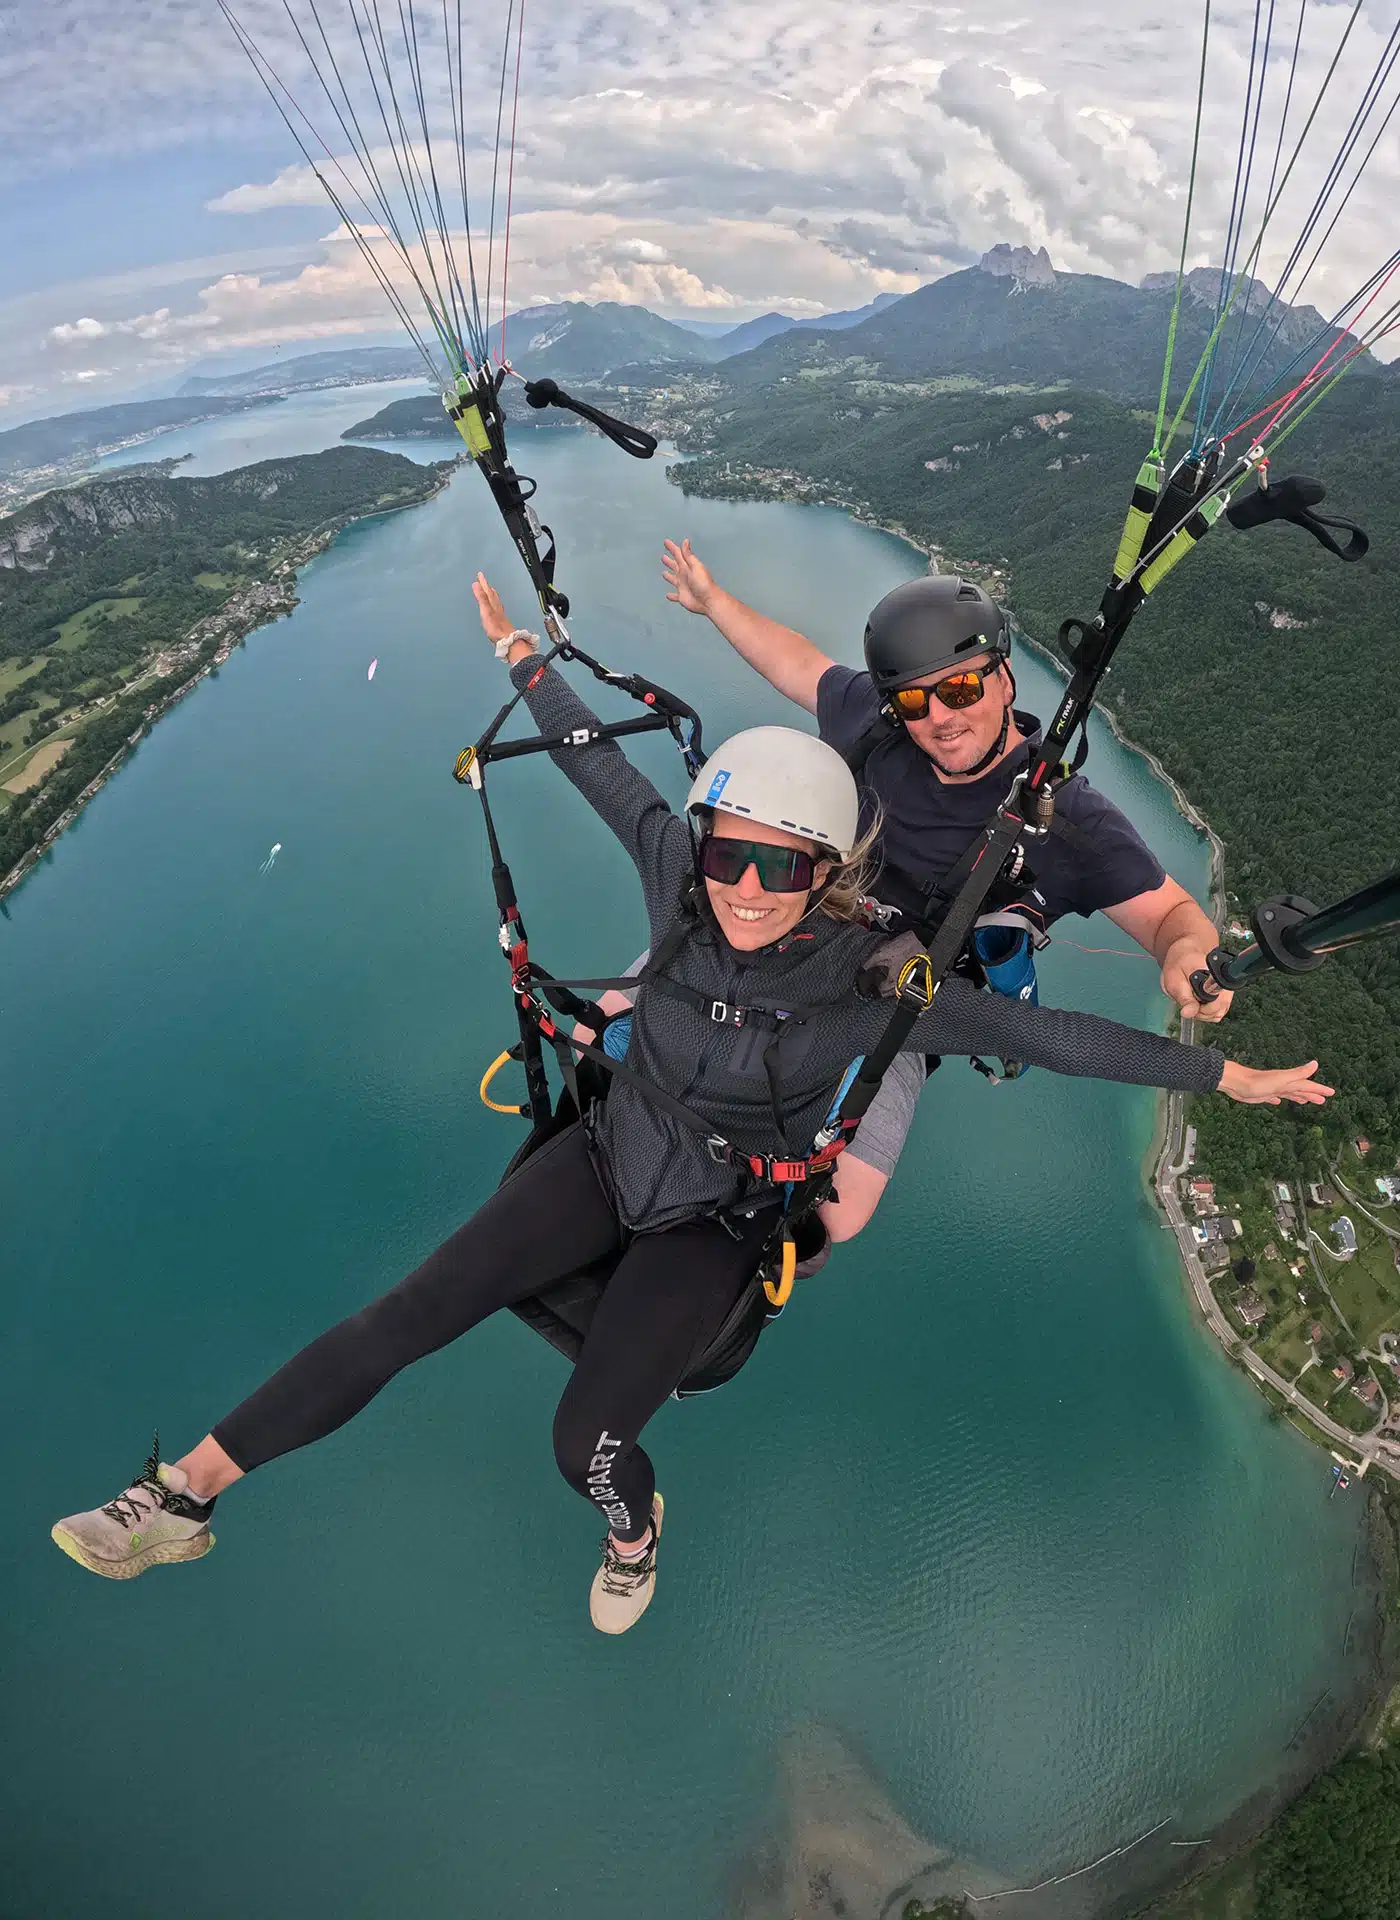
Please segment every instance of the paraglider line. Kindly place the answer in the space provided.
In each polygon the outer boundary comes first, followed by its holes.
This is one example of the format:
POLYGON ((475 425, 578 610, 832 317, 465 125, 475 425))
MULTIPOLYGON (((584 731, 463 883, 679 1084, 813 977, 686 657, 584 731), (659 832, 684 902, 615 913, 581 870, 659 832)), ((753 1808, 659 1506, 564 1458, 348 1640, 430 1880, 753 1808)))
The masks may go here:
POLYGON ((1151 458, 1161 459, 1161 437, 1166 414, 1169 387, 1174 358, 1176 336, 1180 315, 1198 164, 1211 18, 1211 0, 1205 2, 1200 66, 1188 188, 1173 308, 1170 318, 1151 458))
MULTIPOLYGON (((1341 146, 1278 279, 1270 300, 1256 327, 1243 372, 1230 380, 1212 423, 1213 431, 1233 392, 1273 347, 1292 307, 1296 307, 1305 286, 1364 173, 1400 102, 1400 92, 1393 98, 1376 133, 1355 170, 1305 268, 1290 289, 1286 305, 1282 294, 1339 184, 1348 163, 1400 57, 1400 24, 1391 32, 1341 146), (1262 348, 1257 345, 1267 328, 1262 348)), ((1316 330, 1289 366, 1295 364, 1329 329, 1325 326, 1316 330)), ((1339 307, 1339 316, 1365 292, 1365 285, 1339 307)))
MULTIPOLYGON (((364 199, 305 112, 246 31, 225 0, 218 0, 220 9, 306 163, 333 206, 417 348, 435 385, 443 384, 440 373, 414 319, 349 210, 316 161, 288 107, 298 116, 353 194, 364 199)), ((386 222, 398 243, 399 252, 436 325, 436 315, 389 216, 386 222)))
POLYGON ((503 269, 501 295, 501 339, 500 358, 504 362, 506 358, 506 294, 509 261, 514 164, 515 160, 525 0, 519 0, 514 87, 503 245, 503 269))
POLYGON ((490 313, 494 266, 494 249, 501 139, 503 120, 505 91, 515 0, 508 0, 507 20, 503 44, 493 158, 487 254, 485 327, 488 335, 490 330, 490 313))
POLYGON ((1360 13, 1363 0, 1355 1, 1320 87, 1273 198, 1266 209, 1254 242, 1243 268, 1236 278, 1225 310, 1206 343, 1190 383, 1174 418, 1166 440, 1169 448, 1179 430, 1198 383, 1208 372, 1220 332, 1231 311, 1245 279, 1251 275, 1258 261, 1270 222, 1277 209, 1339 65, 1346 46, 1360 13))

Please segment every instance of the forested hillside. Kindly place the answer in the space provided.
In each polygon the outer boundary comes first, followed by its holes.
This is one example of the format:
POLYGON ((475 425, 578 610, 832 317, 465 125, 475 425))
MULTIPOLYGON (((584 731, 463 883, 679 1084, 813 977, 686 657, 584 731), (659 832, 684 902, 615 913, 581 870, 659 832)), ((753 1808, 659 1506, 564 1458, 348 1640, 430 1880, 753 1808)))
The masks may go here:
POLYGON ((180 396, 228 395, 265 396, 312 387, 422 376, 424 369, 422 358, 412 346, 346 348, 292 356, 242 371, 188 377, 179 388, 180 396))
MULTIPOLYGON (((1328 900, 1400 862, 1395 743, 1400 731, 1393 611, 1400 569, 1400 391, 1388 377, 1345 382, 1288 443, 1278 471, 1315 471, 1328 482, 1330 507, 1367 525, 1374 544, 1366 562, 1345 567, 1292 526, 1238 533, 1223 525, 1176 571, 1138 617, 1106 694, 1131 738, 1157 753, 1227 842, 1227 887, 1244 907, 1277 890, 1328 900)), ((692 414, 686 438, 705 451, 674 474, 687 491, 839 498, 942 549, 944 556, 1002 570, 996 586, 1028 633, 1051 644, 1065 614, 1092 614, 1106 579, 1136 468, 1150 440, 1151 416, 1096 392, 1060 387, 1042 393, 987 391, 966 377, 944 393, 860 373, 791 379, 753 395, 732 390, 692 414)), ((1355 1126, 1400 1146, 1400 955, 1392 943, 1340 960, 1306 981, 1271 980, 1239 997, 1230 1022, 1230 1049, 1264 1062, 1316 1051, 1341 1093, 1325 1123, 1332 1138, 1355 1126)), ((1281 1159, 1276 1120, 1212 1101, 1201 1109, 1211 1151, 1270 1172, 1281 1159)))
MULTIPOLYGON (((313 542, 353 518, 410 504, 434 492, 447 468, 422 466, 380 450, 340 448, 314 455, 271 461, 203 480, 122 475, 50 493, 0 521, 0 878, 27 855, 165 689, 179 685, 224 642, 274 611, 266 583, 284 561, 295 567, 313 542)), ((275 591, 292 603, 289 583, 275 591)))
MULTIPOLYGON (((448 439, 457 442, 457 429, 445 413, 440 395, 432 390, 393 400, 372 415, 349 426, 339 435, 342 441, 401 439, 448 439)), ((579 417, 559 408, 531 409, 519 385, 508 382, 500 395, 512 442, 519 431, 538 429, 581 429, 579 417)))

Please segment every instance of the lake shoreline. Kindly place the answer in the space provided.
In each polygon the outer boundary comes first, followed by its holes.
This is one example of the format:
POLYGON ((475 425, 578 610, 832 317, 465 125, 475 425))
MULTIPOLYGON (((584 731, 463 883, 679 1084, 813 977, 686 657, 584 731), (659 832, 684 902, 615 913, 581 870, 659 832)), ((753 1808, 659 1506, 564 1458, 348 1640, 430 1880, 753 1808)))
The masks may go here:
MULTIPOLYGON (((440 494, 453 477, 450 469, 419 497, 400 506, 346 514, 294 540, 277 558, 264 576, 242 589, 219 609, 169 643, 172 651, 187 656, 181 664, 194 664, 194 672, 148 707, 140 722, 40 839, 0 880, 0 902, 21 885, 160 720, 224 664, 251 633, 291 614, 300 603, 296 589, 301 570, 329 549, 345 529, 360 522, 411 510, 440 494)), ((123 692, 137 689, 148 670, 142 669, 123 692)))

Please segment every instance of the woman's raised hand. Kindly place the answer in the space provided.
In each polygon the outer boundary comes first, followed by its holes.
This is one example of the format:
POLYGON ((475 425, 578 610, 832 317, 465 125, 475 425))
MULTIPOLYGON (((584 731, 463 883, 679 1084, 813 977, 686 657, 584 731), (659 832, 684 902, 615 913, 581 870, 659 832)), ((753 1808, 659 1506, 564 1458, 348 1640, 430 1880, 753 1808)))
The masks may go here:
MULTIPOLYGON (((518 632, 506 613, 500 596, 487 580, 483 572, 479 572, 472 586, 486 638, 495 646, 518 632)), ((511 648, 507 658, 510 664, 538 650, 533 638, 521 637, 511 648)))
POLYGON ((1336 1090, 1314 1079, 1319 1064, 1315 1059, 1297 1067, 1275 1070, 1254 1069, 1227 1059, 1218 1090, 1239 1103, 1278 1105, 1285 1100, 1302 1105, 1322 1105, 1336 1090))
POLYGON ((667 599, 681 605, 689 612, 703 614, 708 611, 708 603, 714 591, 714 581, 704 563, 692 552, 688 538, 679 544, 667 538, 664 542, 662 573, 668 589, 667 599))
POLYGON ((472 590, 477 603, 483 628, 487 639, 494 644, 507 637, 515 630, 513 624, 506 615, 502 601, 498 593, 487 580, 483 572, 479 572, 473 584, 472 590))

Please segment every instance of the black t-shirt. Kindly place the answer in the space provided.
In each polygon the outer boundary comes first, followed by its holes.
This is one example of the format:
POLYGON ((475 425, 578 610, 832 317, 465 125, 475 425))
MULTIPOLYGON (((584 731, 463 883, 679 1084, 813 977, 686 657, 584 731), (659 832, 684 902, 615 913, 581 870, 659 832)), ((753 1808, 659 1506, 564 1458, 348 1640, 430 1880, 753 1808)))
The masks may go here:
MULTIPOLYGON (((917 916, 923 893, 947 874, 1007 796, 1015 775, 1026 767, 1031 746, 1040 740, 1041 726, 1036 717, 1017 710, 1014 721, 1027 740, 981 778, 965 783, 945 784, 903 726, 889 726, 867 757, 858 779, 883 807, 883 869, 875 889, 880 899, 917 916)), ((1047 924, 1071 912, 1085 916, 1160 887, 1166 876, 1163 868, 1123 813, 1078 775, 1056 793, 1056 814, 1074 830, 1072 837, 1052 835, 1032 853, 1036 894, 1030 897, 1047 924)), ((821 737, 838 751, 847 754, 880 720, 880 702, 868 673, 833 664, 819 680, 817 717, 821 737)))

